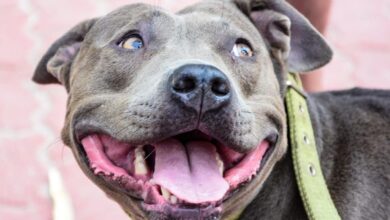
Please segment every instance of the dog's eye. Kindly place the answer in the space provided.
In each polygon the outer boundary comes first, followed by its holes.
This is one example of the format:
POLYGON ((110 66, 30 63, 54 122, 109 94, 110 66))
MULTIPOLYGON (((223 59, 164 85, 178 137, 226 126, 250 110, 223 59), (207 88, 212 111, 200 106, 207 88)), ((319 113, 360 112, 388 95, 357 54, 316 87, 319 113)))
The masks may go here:
POLYGON ((126 49, 133 50, 137 50, 143 48, 144 46, 143 40, 140 37, 136 36, 131 36, 129 37, 124 39, 120 42, 119 46, 126 49))
POLYGON ((237 42, 234 46, 232 52, 234 56, 239 57, 251 57, 253 56, 253 52, 251 48, 248 44, 239 42, 237 42))

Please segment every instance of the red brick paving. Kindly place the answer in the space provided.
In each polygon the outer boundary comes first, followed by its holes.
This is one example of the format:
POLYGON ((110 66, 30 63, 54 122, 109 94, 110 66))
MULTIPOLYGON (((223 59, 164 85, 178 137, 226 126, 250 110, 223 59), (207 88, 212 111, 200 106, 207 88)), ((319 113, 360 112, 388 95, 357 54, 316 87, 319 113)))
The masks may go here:
MULTIPOLYGON (((3 173, 0 180, 0 219, 14 220, 31 219, 51 219, 52 204, 48 190, 48 165, 53 164, 60 170, 67 190, 71 196, 75 218, 79 220, 102 219, 127 219, 118 206, 106 198, 104 194, 81 173, 68 148, 63 146, 59 138, 65 112, 66 95, 64 89, 59 86, 42 87, 34 85, 30 81, 36 63, 53 41, 79 21, 103 14, 121 5, 136 1, 114 0, 88 0, 84 1, 72 0, 53 1, 43 0, 2 0, 0 4, 0 141, 0 165, 3 173)), ((378 0, 371 2, 346 0, 342 1, 334 1, 329 28, 327 36, 335 51, 335 59, 325 69, 324 84, 327 89, 340 89, 358 86, 380 88, 390 88, 390 2, 386 0, 378 0)), ((172 0, 150 0, 149 3, 163 6, 176 10, 193 1, 183 1, 179 4, 172 0)))

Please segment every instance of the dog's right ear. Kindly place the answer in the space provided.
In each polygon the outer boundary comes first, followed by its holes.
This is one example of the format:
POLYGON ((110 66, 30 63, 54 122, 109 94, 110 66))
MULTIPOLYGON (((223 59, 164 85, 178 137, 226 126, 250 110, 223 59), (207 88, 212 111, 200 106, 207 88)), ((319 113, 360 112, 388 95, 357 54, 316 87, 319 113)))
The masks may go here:
POLYGON ((86 35, 95 23, 97 19, 90 19, 92 20, 87 20, 77 25, 70 30, 59 39, 55 41, 46 53, 41 59, 38 65, 35 70, 33 78, 32 78, 34 82, 42 84, 58 83, 64 85, 67 89, 69 85, 69 78, 71 66, 72 63, 77 54, 86 35))
POLYGON ((271 48, 271 52, 278 55, 286 60, 287 66, 289 71, 297 73, 302 73, 311 71, 320 67, 328 63, 332 57, 332 50, 320 33, 311 25, 309 21, 285 0, 232 0, 235 4, 245 15, 249 17, 252 22, 266 40, 271 48))

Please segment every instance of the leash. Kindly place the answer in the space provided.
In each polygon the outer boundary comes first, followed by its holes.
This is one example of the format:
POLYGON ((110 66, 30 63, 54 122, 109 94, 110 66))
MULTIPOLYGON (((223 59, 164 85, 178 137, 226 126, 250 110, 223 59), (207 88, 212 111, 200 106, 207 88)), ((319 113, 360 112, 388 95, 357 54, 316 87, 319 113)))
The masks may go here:
POLYGON ((292 156, 295 174, 301 198, 303 202, 307 215, 310 220, 339 220, 341 219, 329 193, 325 180, 322 173, 315 141, 313 130, 306 100, 306 95, 303 89, 302 84, 298 75, 293 73, 289 73, 287 83, 286 104, 288 119, 290 141, 290 145, 292 152, 292 156))

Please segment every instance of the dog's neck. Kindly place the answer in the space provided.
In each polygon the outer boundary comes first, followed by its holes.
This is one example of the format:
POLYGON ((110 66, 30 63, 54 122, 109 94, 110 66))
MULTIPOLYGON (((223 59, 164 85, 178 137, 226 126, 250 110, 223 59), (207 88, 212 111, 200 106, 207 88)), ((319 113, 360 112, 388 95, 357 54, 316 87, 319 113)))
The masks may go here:
POLYGON ((275 166, 269 177, 262 188, 259 194, 243 213, 240 219, 307 219, 306 215, 299 193, 294 174, 292 159, 290 151, 289 150, 286 154, 275 166))
MULTIPOLYGON (((286 154, 275 166, 268 179, 267 179, 258 195, 242 214, 241 219, 308 219, 300 196, 294 172, 291 150, 291 146, 288 146, 286 154)), ((332 127, 332 120, 328 120, 324 122, 319 115, 328 115, 330 118, 332 114, 327 111, 317 102, 316 98, 308 94, 307 102, 309 107, 309 111, 312 124, 315 135, 317 151, 321 160, 321 166, 324 176, 327 181, 331 178, 334 165, 331 161, 333 156, 332 149, 324 148, 323 140, 329 139, 328 137, 332 135, 331 131, 323 129, 323 123, 327 123, 327 127, 332 127)))

